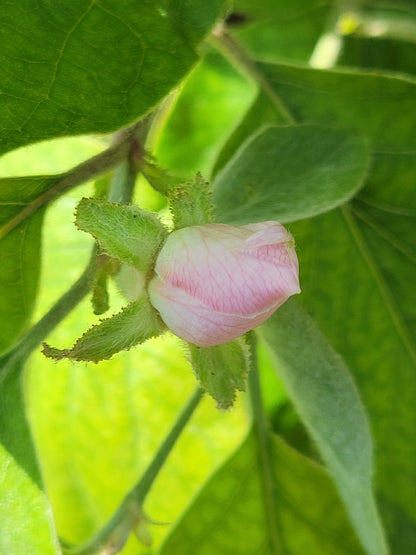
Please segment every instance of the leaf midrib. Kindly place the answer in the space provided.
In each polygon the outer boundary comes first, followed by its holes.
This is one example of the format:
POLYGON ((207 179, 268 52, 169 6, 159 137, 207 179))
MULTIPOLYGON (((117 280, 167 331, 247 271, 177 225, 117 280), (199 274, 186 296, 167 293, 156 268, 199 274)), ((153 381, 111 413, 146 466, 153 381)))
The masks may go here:
POLYGON ((416 366, 416 346, 402 316, 391 292, 384 278, 381 270, 376 260, 368 247, 352 213, 348 206, 343 206, 341 209, 344 219, 357 247, 368 267, 375 281, 391 317, 392 322, 407 351, 413 362, 416 366))

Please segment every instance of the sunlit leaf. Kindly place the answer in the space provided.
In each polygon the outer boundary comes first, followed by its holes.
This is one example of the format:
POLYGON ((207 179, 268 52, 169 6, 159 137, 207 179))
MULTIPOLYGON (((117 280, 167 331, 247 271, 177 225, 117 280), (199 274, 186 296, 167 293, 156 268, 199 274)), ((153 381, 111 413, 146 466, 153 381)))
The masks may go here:
POLYGON ((167 555, 172 553, 193 554, 197 545, 199 555, 225 554, 249 554, 274 555, 277 551, 272 546, 272 534, 276 537, 280 548, 289 555, 302 555, 306 553, 358 555, 363 553, 356 540, 347 520, 342 506, 327 474, 321 467, 300 455, 276 436, 270 437, 270 449, 267 454, 272 466, 272 478, 275 484, 274 497, 276 519, 271 524, 265 500, 264 488, 270 488, 269 477, 265 476, 256 436, 252 432, 235 453, 205 484, 171 532, 162 547, 158 555, 167 555))
POLYGON ((60 552, 54 527, 50 505, 42 486, 40 472, 25 413, 25 405, 22 388, 22 370, 20 365, 15 365, 10 373, 0 384, 0 394, 2 401, 0 405, 0 532, 0 549, 2 553, 14 554, 27 553, 29 546, 31 555, 56 555, 60 552))

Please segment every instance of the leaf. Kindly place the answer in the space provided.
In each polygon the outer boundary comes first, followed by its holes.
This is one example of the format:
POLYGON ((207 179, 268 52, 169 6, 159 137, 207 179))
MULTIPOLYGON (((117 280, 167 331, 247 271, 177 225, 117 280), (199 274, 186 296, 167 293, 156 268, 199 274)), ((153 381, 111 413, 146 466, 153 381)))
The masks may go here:
POLYGON ((52 518, 49 502, 43 489, 35 451, 25 414, 25 405, 22 389, 22 368, 18 364, 0 384, 0 519, 1 523, 0 536, 0 552, 13 554, 26 553, 29 546, 31 555, 56 555, 60 552, 52 518))
POLYGON ((379 555, 387 551, 372 491, 373 467, 372 442, 365 412, 347 368, 305 312, 293 302, 289 301, 274 314, 260 329, 273 354, 278 372, 284 382, 301 417, 317 444, 339 490, 358 535, 368 554, 379 555))
MULTIPOLYGON (((171 531, 157 555, 166 555, 172 553, 193 554, 198 545, 198 555, 257 553, 263 555, 273 555, 277 552, 271 547, 271 534, 263 491, 266 486, 258 445, 254 433, 250 433, 244 442, 226 463, 208 480, 171 531)), ((276 436, 271 436, 268 455, 272 465, 273 478, 276 485, 274 496, 277 518, 273 524, 283 553, 290 555, 301 555, 308 553, 323 555, 343 554, 357 555, 362 553, 347 520, 342 506, 327 474, 321 467, 300 455, 276 436)))
POLYGON ((207 5, 202 1, 183 3, 175 12, 173 3, 165 1, 162 5, 147 2, 104 0, 97 1, 77 0, 68 4, 64 10, 55 3, 42 2, 35 10, 30 0, 20 0, 3 6, 0 18, 0 41, 4 46, 0 55, 0 80, 2 87, 0 110, 2 126, 0 133, 0 153, 39 140, 63 135, 113 131, 144 114, 166 95, 190 69, 197 59, 195 47, 219 16, 223 5, 223 0, 215 0, 207 5))
POLYGON ((236 390, 245 391, 246 387, 246 380, 248 369, 248 356, 247 347, 242 339, 229 342, 218 346, 203 348, 190 344, 192 367, 200 383, 217 402, 219 408, 226 409, 232 406, 235 400, 236 394, 236 390))
MULTIPOLYGON (((62 361, 58 364, 38 353, 34 355, 26 388, 31 421, 44 476, 53 509, 59 535, 69 542, 79 544, 88 540, 110 518, 124 495, 143 474, 182 406, 195 387, 195 382, 190 365, 184 358, 179 342, 173 335, 166 335, 97 365, 62 361)), ((208 395, 201 402, 189 428, 183 435, 153 487, 146 501, 145 511, 152 519, 167 522, 175 520, 190 498, 206 477, 240 441, 246 430, 246 414, 239 402, 232 411, 219 412, 208 395)), ((135 555, 149 553, 132 537, 122 554, 135 555)), ((66 329, 57 330, 55 334, 64 337, 76 326, 79 319, 78 314, 67 322, 66 329)), ((156 545, 166 533, 167 526, 157 526, 150 528, 156 545)), ((85 301, 81 308, 86 315, 90 312, 89 302, 85 301)))
POLYGON ((117 205, 101 199, 89 199, 83 198, 78 205, 76 213, 76 225, 82 230, 90 233, 98 240, 102 248, 111 255, 145 273, 151 268, 159 250, 167 236, 167 230, 161 223, 157 216, 149 212, 142 210, 136 206, 117 205))
POLYGON ((298 121, 306 121, 318 124, 336 126, 368 138, 376 151, 381 151, 386 154, 399 154, 404 145, 408 146, 409 138, 415 135, 414 127, 409 118, 403 118, 403 113, 413 113, 416 108, 416 83, 415 79, 379 75, 375 73, 366 74, 353 71, 332 71, 277 64, 259 64, 259 68, 263 73, 286 106, 298 121))
POLYGON ((262 59, 300 61, 308 61, 319 38, 326 30, 332 7, 331 2, 318 0, 293 0, 289 2, 275 2, 271 0, 258 0, 254 2, 250 0, 236 0, 233 5, 234 11, 246 18, 245 24, 235 30, 236 38, 256 57, 262 59))
POLYGON ((216 52, 212 51, 207 53, 186 79, 158 142, 155 154, 160 164, 188 180, 198 172, 207 177, 224 139, 231 131, 235 123, 244 112, 253 95, 253 87, 231 66, 216 52))
POLYGON ((240 147, 244 141, 248 140, 253 135, 258 132, 263 125, 273 123, 286 125, 287 121, 283 116, 276 111, 276 107, 265 94, 259 93, 245 115, 238 124, 225 142, 216 160, 213 170, 213 176, 216 176, 219 172, 232 157, 240 147))
POLYGON ((281 127, 271 126, 262 129, 244 143, 227 165, 216 178, 213 198, 218 220, 237 225, 266 220, 277 220, 283 223, 311 217, 342 204, 352 197, 362 185, 369 167, 369 155, 366 144, 362 139, 339 130, 311 125, 281 127))
POLYGON ((416 481, 416 432, 412 422, 416 421, 416 400, 415 291, 412 285, 416 281, 414 220, 416 213, 416 198, 414 184, 416 144, 416 132, 412 120, 404 115, 416 112, 416 82, 410 79, 349 71, 320 71, 306 68, 267 64, 261 67, 286 105, 298 119, 320 124, 336 125, 362 135, 370 142, 374 154, 372 166, 365 185, 349 207, 291 225, 291 231, 296 239, 301 271, 302 302, 336 350, 340 353, 353 375, 370 420, 374 436, 376 459, 376 488, 392 551, 396 553, 413 552, 416 547, 416 499, 408 484, 416 481))
POLYGON ((0 284, 0 319, 1 323, 0 342, 0 352, 7 350, 17 339, 27 324, 32 312, 38 288, 40 265, 41 231, 44 211, 40 210, 29 219, 24 221, 5 236, 9 222, 34 198, 38 197, 55 182, 54 178, 38 177, 29 177, 25 178, 10 178, 0 179, 0 259, 1 263, 0 284))
POLYGON ((386 212, 355 201, 352 208, 333 212, 309 222, 300 222, 292 227, 301 255, 303 302, 307 308, 317 319, 324 332, 344 358, 353 372, 372 424, 377 454, 377 486, 384 518, 387 523, 393 552, 411 552, 416 545, 415 495, 407 486, 416 479, 415 458, 415 429, 412 423, 416 418, 416 352, 414 340, 414 309, 416 302, 413 284, 416 278, 414 232, 413 217, 386 212))
POLYGON ((117 314, 103 320, 98 324, 89 329, 75 344, 71 349, 57 349, 45 344, 43 352, 47 357, 56 359, 69 358, 73 360, 98 362, 107 359, 122 350, 127 350, 134 346, 160 334, 165 330, 156 313, 149 301, 147 296, 144 292, 139 299, 131 303, 117 314))
POLYGON ((416 76, 416 44, 413 42, 408 42, 378 37, 363 37, 351 35, 343 38, 343 47, 341 55, 338 59, 338 65, 345 66, 354 67, 358 66, 364 68, 384 70, 405 73, 416 76))

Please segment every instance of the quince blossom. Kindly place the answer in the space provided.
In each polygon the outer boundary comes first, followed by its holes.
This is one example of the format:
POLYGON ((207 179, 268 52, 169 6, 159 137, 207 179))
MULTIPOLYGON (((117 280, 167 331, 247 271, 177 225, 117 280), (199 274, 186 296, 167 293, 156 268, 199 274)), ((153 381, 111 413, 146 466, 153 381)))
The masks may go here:
POLYGON ((202 347, 218 345, 232 340, 263 323, 292 295, 300 292, 298 272, 298 263, 292 236, 279 222, 268 221, 236 227, 217 223, 183 228, 170 234, 160 252, 155 265, 155 277, 149 282, 149 296, 152 303, 169 329, 182 339, 202 347))

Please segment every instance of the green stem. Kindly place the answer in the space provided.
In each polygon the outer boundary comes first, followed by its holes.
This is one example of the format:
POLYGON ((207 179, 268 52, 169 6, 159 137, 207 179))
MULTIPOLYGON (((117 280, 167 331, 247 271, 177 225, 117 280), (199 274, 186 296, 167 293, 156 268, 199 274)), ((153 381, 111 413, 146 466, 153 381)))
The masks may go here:
POLYGON ((260 87, 261 90, 265 93, 277 110, 286 121, 291 124, 295 123, 295 119, 289 110, 275 91, 270 83, 259 67, 247 53, 227 32, 223 25, 219 25, 210 36, 209 40, 214 47, 242 74, 247 77, 260 87))
POLYGON ((114 144, 101 153, 80 164, 61 176, 57 176, 57 183, 32 201, 0 228, 0 240, 4 237, 43 206, 49 203, 69 190, 108 171, 125 159, 129 156, 131 151, 132 141, 136 140, 136 135, 143 122, 141 122, 120 132, 114 144))
POLYGON ((247 334, 248 343, 250 348, 250 369, 248 378, 250 399, 256 436, 258 444, 263 481, 263 492, 265 503, 266 516, 271 539, 272 555, 279 555, 283 553, 281 542, 279 536, 278 527, 277 512, 275 502, 275 486, 271 461, 270 432, 267 419, 264 411, 261 390, 257 360, 257 339, 255 333, 252 331, 247 334))
POLYGON ((56 303, 27 333, 11 351, 0 357, 0 380, 4 379, 11 369, 13 369, 19 363, 23 363, 36 348, 48 335, 73 309, 89 292, 97 266, 95 248, 90 262, 81 276, 72 286, 56 303))
MULTIPOLYGON (((126 171, 119 176, 116 183, 110 189, 110 195, 117 195, 119 202, 128 203, 131 199, 135 182, 142 160, 142 152, 141 145, 144 141, 149 130, 153 117, 152 112, 142 121, 118 133, 112 147, 72 169, 51 189, 36 199, 0 230, 0 239, 23 220, 31 215, 42 205, 71 188, 108 170, 125 159, 126 171)), ((73 285, 41 319, 35 324, 13 349, 0 358, 0 381, 10 372, 9 371, 23 363, 36 348, 91 290, 96 272, 99 267, 99 259, 96 246, 94 247, 90 262, 81 276, 73 285)))
POLYGON ((180 413, 176 421, 168 433, 139 482, 128 492, 112 517, 91 541, 81 547, 67 550, 71 555, 92 555, 104 552, 114 554, 122 549, 132 529, 143 516, 142 505, 155 480, 179 437, 201 400, 204 392, 202 388, 197 388, 192 395, 180 413))

